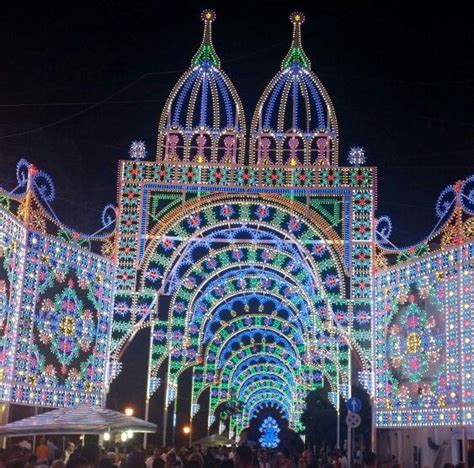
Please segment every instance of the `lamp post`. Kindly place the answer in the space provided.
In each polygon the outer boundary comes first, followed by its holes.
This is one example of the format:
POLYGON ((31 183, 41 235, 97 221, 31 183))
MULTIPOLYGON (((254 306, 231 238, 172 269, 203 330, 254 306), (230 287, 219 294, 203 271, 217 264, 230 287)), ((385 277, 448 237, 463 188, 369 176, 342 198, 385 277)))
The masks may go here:
POLYGON ((189 447, 191 447, 192 439, 191 441, 192 436, 192 432, 191 427, 190 425, 185 425, 182 430, 185 435, 188 436, 188 443, 189 447))
POLYGON ((134 412, 133 408, 129 407, 126 407, 124 411, 127 416, 133 416, 134 412))

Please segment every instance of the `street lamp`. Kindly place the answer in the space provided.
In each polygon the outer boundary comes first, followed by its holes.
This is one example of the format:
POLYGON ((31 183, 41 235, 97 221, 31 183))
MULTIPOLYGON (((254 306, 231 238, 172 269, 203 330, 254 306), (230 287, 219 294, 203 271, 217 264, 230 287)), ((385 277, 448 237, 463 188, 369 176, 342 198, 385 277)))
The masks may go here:
POLYGON ((185 425, 182 430, 185 435, 188 436, 188 442, 190 448, 191 446, 191 427, 189 425, 185 425))
POLYGON ((125 414, 128 416, 133 416, 134 412, 133 408, 129 407, 125 408, 125 414))

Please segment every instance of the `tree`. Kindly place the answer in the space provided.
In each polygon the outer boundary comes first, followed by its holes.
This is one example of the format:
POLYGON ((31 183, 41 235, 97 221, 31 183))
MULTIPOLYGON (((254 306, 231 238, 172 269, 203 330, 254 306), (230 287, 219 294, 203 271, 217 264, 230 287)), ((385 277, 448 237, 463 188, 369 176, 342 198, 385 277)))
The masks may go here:
POLYGON ((319 388, 308 393, 306 400, 306 408, 301 417, 301 421, 305 428, 306 442, 309 447, 316 446, 318 451, 325 442, 333 446, 336 442, 336 434, 337 416, 336 411, 329 401, 327 395, 327 389, 319 388))
MULTIPOLYGON (((328 388, 319 388, 308 393, 306 400, 306 408, 301 417, 301 421, 305 428, 306 442, 309 447, 316 446, 317 452, 324 444, 334 447, 337 441, 337 413, 335 408, 329 401, 327 396, 328 388)), ((371 426, 371 415, 370 400, 366 391, 361 387, 357 385, 352 385, 352 396, 359 398, 362 403, 362 408, 360 412, 361 420, 361 425, 355 431, 355 437, 361 435, 366 446, 370 440, 371 426)), ((341 439, 341 446, 347 435, 347 427, 345 423, 347 412, 345 402, 341 399, 340 403, 341 415, 340 429, 341 439)))

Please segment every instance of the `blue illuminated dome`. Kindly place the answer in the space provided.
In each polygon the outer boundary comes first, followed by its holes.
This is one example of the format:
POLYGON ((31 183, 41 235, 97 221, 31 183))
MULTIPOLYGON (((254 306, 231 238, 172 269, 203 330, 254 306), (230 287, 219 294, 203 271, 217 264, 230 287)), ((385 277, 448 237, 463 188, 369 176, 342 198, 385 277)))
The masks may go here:
POLYGON ((338 125, 333 105, 324 87, 311 68, 311 64, 303 49, 301 41, 301 25, 304 21, 304 15, 296 11, 290 17, 293 27, 292 43, 288 53, 282 62, 281 69, 268 85, 259 101, 253 117, 251 131, 251 142, 253 150, 252 162, 262 164, 287 164, 295 166, 301 164, 336 165, 338 148, 338 125))
POLYGON ((159 125, 158 146, 158 158, 165 160, 188 161, 203 163, 213 162, 234 163, 243 159, 245 123, 241 101, 231 81, 220 67, 220 61, 214 49, 212 41, 212 24, 215 19, 215 12, 206 9, 202 14, 204 29, 202 43, 192 60, 191 66, 178 81, 167 100, 159 125))

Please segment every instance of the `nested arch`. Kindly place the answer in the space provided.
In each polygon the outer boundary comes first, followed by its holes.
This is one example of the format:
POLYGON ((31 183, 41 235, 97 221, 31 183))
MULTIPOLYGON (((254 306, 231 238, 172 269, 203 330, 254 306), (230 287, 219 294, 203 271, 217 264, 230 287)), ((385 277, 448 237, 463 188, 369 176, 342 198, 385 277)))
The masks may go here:
MULTIPOLYGON (((191 399, 194 407, 206 388, 210 390, 210 412, 236 394, 246 400, 262 394, 269 396, 270 386, 288 392, 290 400, 301 399, 310 388, 320 384, 320 378, 328 380, 332 391, 339 391, 340 384, 349 379, 347 363, 340 360, 352 339, 349 321, 350 311, 345 300, 348 296, 344 266, 344 244, 329 224, 314 212, 298 203, 283 197, 265 194, 253 196, 213 194, 190 201, 168 213, 148 234, 146 250, 140 265, 139 289, 144 293, 156 292, 170 297, 167 318, 161 310, 160 335, 163 341, 152 360, 151 376, 156 379, 163 362, 167 361, 166 384, 174 389, 184 369, 193 368, 191 399), (267 372, 272 378, 258 379, 250 383, 238 383, 228 376, 229 365, 249 352, 268 356, 281 352, 279 357, 295 370, 293 384, 280 382, 275 373, 267 372)), ((291 408, 292 415, 299 412, 291 408)))
MULTIPOLYGON (((208 382, 203 384, 193 395, 196 403, 197 401, 206 388, 212 387, 213 385, 222 386, 227 384, 231 385, 230 380, 232 379, 231 370, 239 367, 242 362, 256 358, 266 360, 269 362, 280 362, 283 367, 287 367, 294 376, 295 381, 299 379, 303 382, 305 382, 304 373, 307 369, 303 368, 302 364, 298 361, 297 356, 287 352, 287 349, 279 343, 272 344, 266 343, 262 343, 256 351, 254 344, 243 345, 239 350, 234 350, 222 368, 219 379, 212 379, 208 382)), ((198 366, 201 380, 205 376, 204 365, 198 366)))
POLYGON ((146 273, 149 269, 154 255, 158 252, 165 255, 159 277, 154 286, 160 289, 163 278, 168 279, 170 271, 177 262, 190 240, 197 241, 201 240, 204 247, 208 241, 209 231, 221 226, 236 226, 246 223, 254 224, 278 233, 285 239, 289 240, 310 258, 319 253, 310 251, 319 241, 328 252, 332 262, 340 277, 344 277, 344 254, 343 241, 326 220, 317 213, 294 201, 276 194, 260 194, 254 197, 246 197, 239 195, 217 193, 191 200, 167 213, 161 220, 156 223, 147 235, 148 244, 140 266, 142 273, 140 281, 140 288, 145 288, 146 273), (305 231, 307 239, 303 244, 292 233, 299 234, 305 231), (292 227, 290 223, 292 218, 298 219, 298 224, 292 227), (227 207, 228 211, 223 210, 227 207))
MULTIPOLYGON (((265 401, 260 400, 253 405, 249 414, 249 419, 251 420, 261 410, 265 408, 272 407, 279 409, 281 416, 285 419, 289 420, 289 415, 285 406, 279 400, 271 399, 263 400, 265 401)), ((246 424, 241 424, 244 426, 246 424)))
MULTIPOLYGON (((295 299, 295 291, 301 290, 298 285, 300 281, 308 290, 313 291, 312 295, 303 294, 297 297, 307 297, 306 306, 312 309, 312 327, 321 328, 321 320, 315 312, 313 304, 317 301, 331 307, 316 291, 323 290, 321 279, 315 278, 320 287, 314 290, 314 278, 306 268, 296 265, 293 257, 271 248, 251 248, 253 257, 247 260, 245 253, 250 247, 238 244, 231 247, 226 247, 217 252, 222 268, 217 268, 217 261, 211 272, 205 272, 203 267, 204 259, 192 265, 191 271, 183 282, 184 287, 176 291, 172 297, 171 304, 170 318, 168 322, 168 334, 176 334, 175 345, 171 344, 171 349, 182 347, 183 341, 187 343, 192 340, 189 336, 190 332, 197 332, 197 328, 202 334, 202 326, 195 323, 195 314, 200 315, 202 321, 203 311, 200 309, 203 303, 194 306, 194 301, 199 298, 211 298, 213 292, 222 290, 222 294, 218 294, 215 298, 215 302, 223 302, 227 300, 226 288, 212 281, 214 279, 223 277, 230 279, 225 274, 232 274, 234 269, 240 273, 250 266, 256 271, 264 271, 282 277, 283 281, 288 281, 288 286, 283 292, 288 296, 284 301, 295 299), (231 263, 237 250, 242 261, 235 264, 231 263), (258 262, 260 255, 267 255, 267 262, 258 262), (194 275, 193 271, 198 271, 199 275, 194 275)), ((262 290, 261 286, 245 282, 245 288, 262 290)), ((237 280, 241 282, 246 281, 241 275, 237 280)), ((204 310, 209 318, 208 307, 204 306, 204 310)), ((199 336, 198 343, 202 342, 202 336, 199 336)), ((195 349, 193 354, 201 350, 195 349)), ((227 282, 227 288, 231 283, 227 282)))

